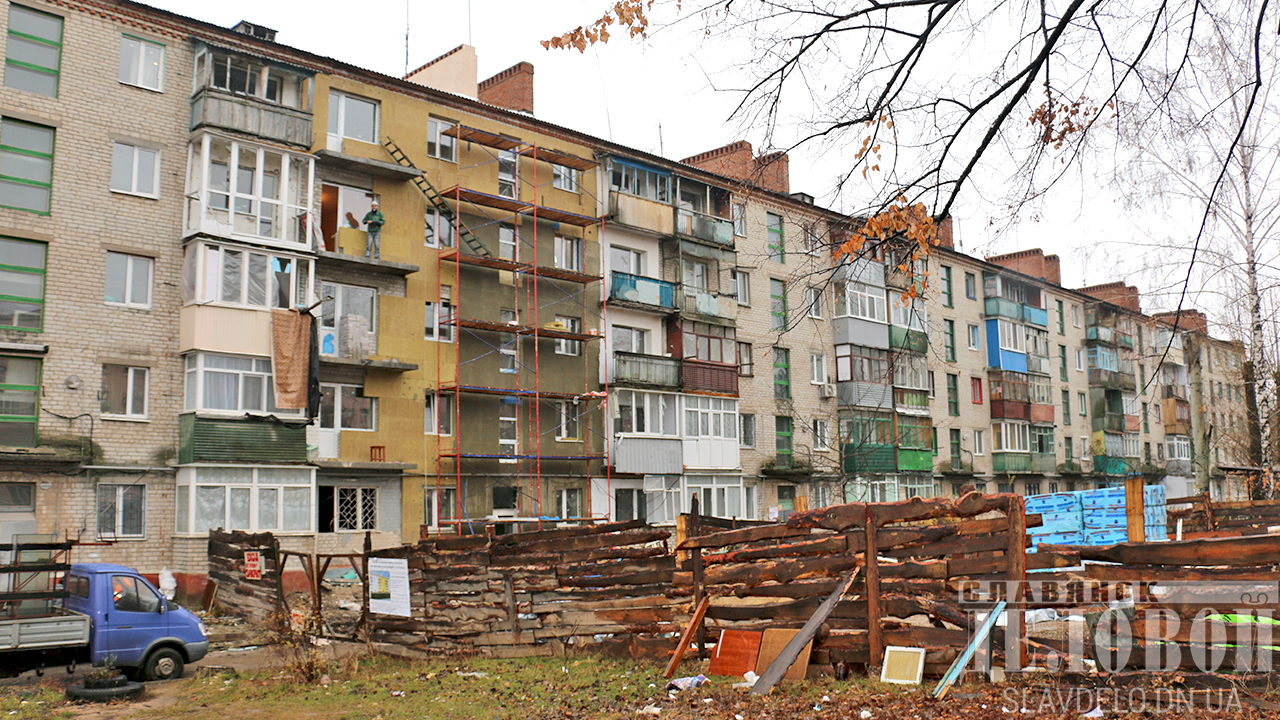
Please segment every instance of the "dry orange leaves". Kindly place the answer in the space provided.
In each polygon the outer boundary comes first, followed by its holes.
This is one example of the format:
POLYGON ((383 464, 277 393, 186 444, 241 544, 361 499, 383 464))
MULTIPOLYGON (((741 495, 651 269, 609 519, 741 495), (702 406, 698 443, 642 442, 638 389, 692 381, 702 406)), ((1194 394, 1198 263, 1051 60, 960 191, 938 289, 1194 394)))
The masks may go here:
MULTIPOLYGON (((922 203, 909 204, 901 194, 888 208, 866 220, 852 236, 836 248, 835 261, 858 256, 868 242, 879 244, 905 242, 906 247, 895 255, 901 260, 896 270, 905 273, 911 273, 915 262, 928 255, 939 242, 937 222, 922 203)), ((917 291, 913 284, 904 295, 915 297, 917 291)))
POLYGON ((582 26, 551 39, 541 41, 541 45, 547 49, 565 49, 574 48, 583 53, 588 46, 598 42, 607 43, 611 36, 608 27, 616 23, 622 28, 628 29, 630 37, 646 37, 649 21, 644 11, 652 8, 654 0, 620 0, 600 18, 587 26, 582 26))

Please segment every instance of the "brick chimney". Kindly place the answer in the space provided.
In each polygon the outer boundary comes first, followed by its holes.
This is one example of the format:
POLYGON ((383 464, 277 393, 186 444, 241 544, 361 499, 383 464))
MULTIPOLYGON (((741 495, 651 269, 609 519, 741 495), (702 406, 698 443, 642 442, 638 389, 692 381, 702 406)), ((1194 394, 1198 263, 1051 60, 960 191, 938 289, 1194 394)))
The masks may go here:
POLYGON ((507 109, 532 115, 534 111, 534 65, 523 61, 479 83, 478 90, 478 100, 507 109))
POLYGON ((1152 317, 1159 322, 1172 326, 1177 320, 1178 329, 1194 331, 1208 335, 1208 323, 1207 316, 1197 309, 1184 309, 1180 311, 1161 312, 1153 314, 1152 317))
POLYGON ((710 172, 750 183, 767 190, 790 195, 789 174, 789 159, 785 152, 774 152, 755 157, 749 141, 738 141, 725 146, 686 158, 681 162, 710 172))
POLYGON ((1040 248, 1037 248, 986 258, 988 262, 1037 278, 1056 285, 1060 285, 1060 262, 1058 256, 1054 255, 1045 256, 1040 248))
POLYGON ((937 223, 937 233, 938 245, 950 249, 954 249, 953 224, 952 217, 948 216, 937 223))
POLYGON ((1121 282, 1114 282, 1079 289, 1079 291, 1093 297, 1139 313, 1141 312, 1140 303, 1140 295, 1138 289, 1121 282))

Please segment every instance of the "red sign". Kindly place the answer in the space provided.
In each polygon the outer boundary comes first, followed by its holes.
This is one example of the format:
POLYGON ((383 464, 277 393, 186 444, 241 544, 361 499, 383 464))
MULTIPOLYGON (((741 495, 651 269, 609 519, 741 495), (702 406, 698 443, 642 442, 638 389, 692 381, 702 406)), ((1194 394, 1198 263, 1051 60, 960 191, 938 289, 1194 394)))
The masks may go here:
POLYGON ((244 571, 246 579, 251 580, 262 580, 262 561, 261 552, 257 551, 246 551, 244 554, 244 571))

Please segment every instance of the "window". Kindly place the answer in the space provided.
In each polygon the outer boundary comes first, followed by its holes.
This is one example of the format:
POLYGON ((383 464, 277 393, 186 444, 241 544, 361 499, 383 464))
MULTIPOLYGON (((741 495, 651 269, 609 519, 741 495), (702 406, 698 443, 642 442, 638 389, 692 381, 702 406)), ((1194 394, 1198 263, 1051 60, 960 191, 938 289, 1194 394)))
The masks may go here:
POLYGON ((787 326, 787 303, 785 282, 777 279, 770 279, 770 301, 771 329, 778 330, 785 330, 787 326))
POLYGON ((944 321, 944 342, 945 360, 949 362, 955 362, 957 358, 956 353, 955 328, 954 320, 948 319, 944 321))
POLYGON ((376 487, 319 486, 318 491, 318 500, 319 516, 318 531, 324 533, 348 531, 376 531, 378 527, 378 493, 376 487))
POLYGON ((295 73, 283 74, 274 67, 266 66, 258 62, 221 53, 206 53, 202 51, 197 55, 196 74, 198 78, 203 76, 206 65, 211 63, 210 86, 235 94, 251 96, 274 103, 281 104, 305 111, 303 77, 295 73), (260 83, 265 71, 266 84, 260 83))
POLYGON ((970 299, 976 299, 976 277, 974 273, 965 272, 965 278, 964 276, 966 297, 970 299))
POLYGON ((41 383, 41 361, 37 359, 5 357, 0 357, 0 446, 19 447, 34 447, 36 443, 36 434, 39 411, 39 394, 41 383))
POLYGON ((5 86, 57 98, 58 92, 63 26, 63 19, 58 16, 37 11, 15 4, 10 5, 5 75, 5 86))
MULTIPOLYGON (((577 356, 581 354, 582 350, 582 342, 578 340, 560 338, 556 338, 555 347, 556 354, 562 355, 577 356)), ((566 332, 577 334, 582 334, 582 322, 581 318, 556 315, 555 320, 564 325, 566 332)))
POLYGON ((158 151, 116 141, 113 145, 113 156, 111 182, 111 190, 126 193, 158 197, 159 172, 159 155, 158 151))
MULTIPOLYGON (((647 337, 649 331, 645 329, 634 328, 618 325, 614 325, 611 330, 611 337, 613 344, 613 350, 617 352, 625 352, 639 354, 645 354, 648 349, 647 337)), ((507 318, 514 320, 515 312, 508 310, 503 310, 504 316, 503 322, 507 322, 507 318)))
POLYGON ((822 319, 822 290, 819 288, 810 287, 806 289, 806 314, 808 318, 822 319))
POLYGON ((1079 408, 1078 412, 1081 417, 1088 415, 1088 405, 1086 393, 1082 392, 1078 392, 1077 397, 1079 408))
POLYGON ((775 416, 775 466, 781 468, 788 468, 792 466, 793 444, 793 422, 791 417, 783 416, 775 416))
POLYGON ((509 260, 518 260, 518 255, 519 236, 515 226, 508 223, 499 223, 499 258, 509 260))
POLYGON ((748 273, 738 270, 732 270, 730 273, 730 294, 737 298, 738 305, 750 306, 750 278, 748 273))
POLYGON ((785 247, 782 217, 772 213, 766 213, 766 222, 768 253, 769 260, 785 264, 785 247))
POLYGON ((344 384, 322 384, 321 389, 321 399, 319 427, 326 429, 376 431, 377 405, 377 398, 365 397, 363 386, 344 384))
POLYGON ((1031 453, 1046 454, 1052 455, 1055 451, 1054 434, 1054 428, 1051 426, 1032 426, 1030 430, 1031 453))
POLYGON ((1140 451, 1141 445, 1138 433, 1124 433, 1123 438, 1122 445, 1124 457, 1132 458, 1136 458, 1140 457, 1140 451))
POLYGON ((948 266, 941 266, 942 284, 942 294, 944 307, 953 307, 952 272, 952 268, 948 266))
POLYGON ((952 416, 959 416, 958 385, 958 376, 955 374, 946 374, 948 414, 952 416))
POLYGON ((113 603, 115 611, 154 614, 158 612, 161 606, 161 600, 150 586, 133 576, 119 575, 113 575, 111 579, 113 603))
POLYGON ((1073 326, 1077 328, 1081 327, 1081 317, 1080 306, 1073 303, 1071 307, 1072 321, 1073 326))
POLYGON ((552 163, 553 181, 553 187, 563 190, 576 193, 579 189, 578 182, 578 171, 574 168, 560 165, 552 163))
POLYGON ((1068 381, 1068 371, 1067 350, 1065 346, 1059 344, 1060 376, 1060 380, 1064 382, 1068 381))
POLYGON ((731 209, 731 217, 735 235, 745 237, 747 233, 746 230, 746 203, 737 202, 732 204, 731 209))
POLYGON ((994 422, 993 427, 993 452, 1030 452, 1030 440, 1029 425, 1009 422, 994 422))
POLYGON ((213 529, 257 531, 312 532, 316 511, 313 469, 301 467, 202 466, 179 468, 177 482, 177 530, 181 533, 204 534, 213 529))
POLYGON ((557 403, 557 415, 556 440, 561 441, 582 441, 578 412, 576 403, 572 401, 562 401, 557 403))
POLYGON ((933 371, 928 371, 927 375, 928 385, 928 397, 933 399, 936 395, 936 388, 935 375, 933 371))
POLYGON ((998 319, 999 347, 1003 350, 1014 352, 1026 352, 1026 336, 1024 327, 1004 319, 998 319))
MULTIPOLYGON (((55 133, 53 128, 2 118, 0 122, 0 205, 47 215, 50 211, 51 183, 55 133)), ((20 6, 10 5, 15 10, 20 6)))
POLYGON ((755 447, 755 414, 744 414, 739 416, 739 423, 740 427, 739 438, 740 447, 755 447))
POLYGON ((671 182, 670 175, 662 172, 615 158, 610 162, 610 182, 611 190, 641 197, 667 204, 671 203, 671 182))
POLYGON ((321 303, 321 314, 319 320, 319 344, 321 355, 359 358, 363 358, 376 351, 376 333, 377 329, 376 306, 376 289, 322 282, 320 286, 320 298, 332 298, 321 303))
POLYGON ((893 303, 892 318, 892 323, 897 326, 920 332, 926 332, 926 314, 923 297, 908 300, 898 299, 893 303))
POLYGON ((436 434, 444 436, 452 435, 452 427, 454 423, 454 395, 446 393, 434 393, 428 392, 424 394, 425 399, 424 416, 424 434, 436 434))
POLYGON ((122 38, 119 65, 119 82, 158 91, 162 90, 165 45, 125 35, 122 38))
POLYGON ((198 243, 188 247, 186 262, 190 265, 183 271, 190 275, 185 280, 184 295, 189 301, 244 306, 256 309, 271 308, 290 308, 296 305, 309 305, 309 279, 312 275, 310 260, 241 249, 198 243))
MULTIPOLYGON (((907 353, 901 353, 895 359, 893 370, 894 375, 893 384, 899 387, 923 390, 928 388, 927 367, 927 360, 926 356, 907 353)), ((924 403, 920 407, 925 408, 924 403)))
POLYGON ((453 122, 433 117, 428 118, 427 149, 428 156, 451 162, 456 162, 456 138, 443 134, 456 126, 453 122))
POLYGON ((898 415, 896 420, 898 433, 897 441, 900 448, 925 449, 936 448, 935 436, 929 418, 898 415))
POLYGON ((822 234, 818 222, 816 221, 802 226, 802 246, 804 251, 808 254, 815 254, 823 249, 822 234))
POLYGON ((563 488, 558 491, 556 495, 557 505, 557 516, 562 519, 579 518, 583 516, 582 507, 582 490, 578 488, 563 488))
POLYGON ((706 291, 708 286, 708 267, 706 263, 684 259, 681 261, 683 282, 686 295, 691 295, 701 291, 706 291))
POLYGON ((961 432, 959 428, 951 428, 949 431, 949 441, 951 469, 956 470, 961 469, 962 462, 961 449, 961 432))
POLYGON ((518 157, 513 150, 498 150, 498 196, 515 199, 518 195, 517 179, 518 175, 518 157))
POLYGON ((140 538, 145 536, 144 512, 145 508, 145 486, 137 484, 100 484, 97 489, 97 521, 98 535, 100 539, 124 538, 140 538))
MULTIPOLYGON (((498 450, 500 454, 515 456, 518 452, 518 439, 517 422, 519 401, 515 396, 502 397, 499 404, 498 427, 499 431, 498 450)), ((501 461, 508 463, 515 462, 512 460, 501 461)))
POLYGON ((329 94, 328 117, 328 135, 370 143, 378 143, 377 122, 377 102, 330 90, 329 94))
POLYGON ((887 350, 846 344, 836 346, 836 380, 842 382, 846 381, 865 382, 889 385, 894 380, 890 364, 890 355, 887 350))
POLYGON ((629 488, 619 488, 614 490, 614 520, 622 522, 636 520, 647 521, 646 502, 646 495, 643 489, 629 488))
POLYGON ((0 327, 37 331, 42 330, 47 246, 43 243, 25 241, 0 237, 0 327))
POLYGON ((703 437, 731 439, 737 439, 736 400, 699 396, 685 396, 684 400, 685 410, 685 436, 690 438, 703 437))
POLYGON ((775 399, 791 399, 789 352, 787 348, 773 347, 773 356, 774 395, 775 399))
POLYGON ((271 359, 200 352, 187 355, 185 362, 185 410, 190 410, 285 415, 301 415, 302 409, 281 409, 276 407, 271 359))
POLYGON ((582 240, 578 238, 567 237, 556 235, 554 241, 554 259, 555 267, 576 272, 581 272, 583 267, 582 248, 582 240))
POLYGON ((828 379, 825 362, 825 355, 818 353, 811 353, 811 384, 819 385, 827 383, 828 379))
POLYGON ((683 358, 727 364, 736 363, 736 332, 735 328, 685 320, 681 324, 681 341, 683 358))
POLYGON ((442 342, 453 342, 453 335, 451 298, 452 290, 451 286, 443 285, 440 288, 440 298, 438 303, 425 302, 425 317, 424 336, 426 340, 442 342))
POLYGON ((968 348, 971 350, 980 350, 980 333, 979 326, 974 324, 967 324, 968 348))
POLYGON ((1060 335, 1065 333, 1065 323, 1064 300, 1056 300, 1057 326, 1057 331, 1060 335))
POLYGON ((147 417, 148 395, 148 369, 143 367, 132 367, 117 365, 104 365, 102 373, 101 408, 103 415, 111 415, 132 418, 143 418, 147 417))
MULTIPOLYGON (((1096 354, 1097 349, 1103 351, 1101 360, 1106 362, 1112 359, 1116 359, 1115 367, 1110 367, 1105 369, 1116 369, 1118 366, 1118 357, 1113 349, 1106 348, 1091 348, 1091 354, 1096 354)), ((1076 371, 1084 371, 1085 367, 1085 350, 1077 348, 1075 353, 1076 357, 1076 371)), ((1095 367, 1102 367, 1099 364, 1095 367)))
POLYGON ((617 408, 614 415, 613 430, 615 434, 631 433, 655 435, 674 436, 679 435, 678 426, 677 396, 671 394, 640 392, 621 390, 617 392, 617 408))
POLYGON ((782 485, 777 488, 778 507, 780 511, 792 512, 795 510, 796 490, 796 486, 786 485, 782 485))
POLYGON ((455 241, 455 233, 454 226, 449 217, 436 208, 428 205, 424 212, 424 223, 425 233, 424 242, 427 247, 454 247, 455 241))
POLYGON ((104 301, 109 304, 121 305, 137 308, 149 308, 151 304, 151 279, 153 262, 151 258, 112 252, 108 252, 106 260, 106 277, 104 301))
POLYGON ((973 454, 977 456, 985 455, 986 451, 985 442, 985 430, 974 430, 974 447, 973 454))
POLYGON ((1069 391, 1065 389, 1061 391, 1061 398, 1063 418, 1063 424, 1068 426, 1071 424, 1070 395, 1069 391))
POLYGON ((35 483, 20 483, 6 482, 0 484, 0 512, 21 512, 34 510, 35 504, 35 483))
POLYGON ((971 401, 975 404, 983 404, 984 400, 983 389, 983 383, 981 378, 971 378, 971 401))
POLYGON ((1029 402, 1028 376, 1024 373, 1009 371, 993 371, 990 375, 990 395, 992 400, 1002 400, 1018 402, 1029 402))
POLYGON ((835 313, 836 317, 854 317, 882 323, 887 323, 886 300, 886 292, 884 288, 853 281, 837 282, 835 293, 836 302, 835 313))
POLYGON ((739 376, 753 376, 754 372, 753 368, 752 347, 751 343, 737 342, 738 360, 738 372, 739 376))

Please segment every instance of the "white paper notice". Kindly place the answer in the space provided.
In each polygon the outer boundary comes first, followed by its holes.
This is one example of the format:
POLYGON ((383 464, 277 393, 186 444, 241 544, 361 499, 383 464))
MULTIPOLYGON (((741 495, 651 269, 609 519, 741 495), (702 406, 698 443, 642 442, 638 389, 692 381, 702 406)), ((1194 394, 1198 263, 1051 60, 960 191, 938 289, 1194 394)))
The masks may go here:
POLYGON ((369 582, 369 610, 373 613, 406 617, 410 617, 410 589, 407 559, 383 558, 369 558, 368 564, 369 582))

